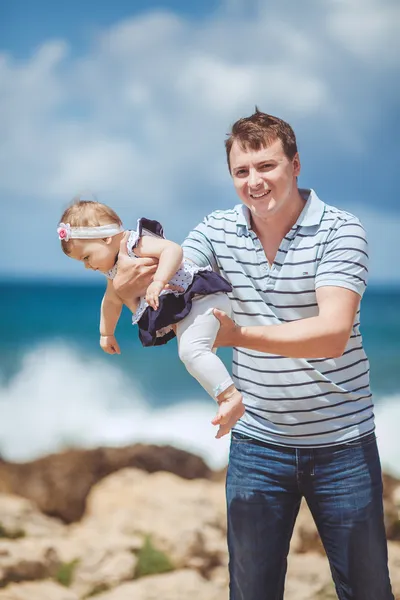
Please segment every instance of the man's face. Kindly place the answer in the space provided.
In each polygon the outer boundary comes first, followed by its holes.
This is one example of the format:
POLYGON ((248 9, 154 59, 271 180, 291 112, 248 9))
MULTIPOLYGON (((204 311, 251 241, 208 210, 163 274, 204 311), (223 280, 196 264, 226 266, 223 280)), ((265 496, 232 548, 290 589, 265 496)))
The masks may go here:
POLYGON ((241 201, 250 209, 252 216, 261 220, 266 220, 274 216, 286 207, 297 189, 297 182, 296 178, 300 172, 300 163, 298 154, 291 160, 286 156, 280 140, 278 139, 268 146, 257 151, 251 150, 243 150, 237 141, 233 142, 230 154, 230 163, 234 186, 241 201))

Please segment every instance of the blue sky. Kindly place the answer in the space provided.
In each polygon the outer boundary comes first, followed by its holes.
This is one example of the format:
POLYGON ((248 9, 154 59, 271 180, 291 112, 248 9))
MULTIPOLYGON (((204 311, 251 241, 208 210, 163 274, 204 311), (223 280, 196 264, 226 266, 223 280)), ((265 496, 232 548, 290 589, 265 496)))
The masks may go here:
POLYGON ((296 130, 302 163, 301 186, 314 188, 323 200, 358 214, 367 228, 371 249, 371 283, 400 283, 400 272, 394 259, 400 223, 400 212, 395 185, 400 162, 399 75, 400 37, 397 32, 400 10, 397 0, 317 0, 269 2, 253 0, 198 1, 94 1, 59 3, 42 0, 18 0, 0 5, 0 206, 8 221, 0 237, 0 275, 28 277, 86 277, 81 267, 61 254, 55 232, 60 213, 73 195, 80 190, 90 189, 119 212, 127 226, 133 226, 140 215, 162 220, 168 236, 179 242, 202 217, 215 208, 228 208, 237 202, 225 163, 223 139, 233 121, 252 112, 255 105, 289 121, 296 130))

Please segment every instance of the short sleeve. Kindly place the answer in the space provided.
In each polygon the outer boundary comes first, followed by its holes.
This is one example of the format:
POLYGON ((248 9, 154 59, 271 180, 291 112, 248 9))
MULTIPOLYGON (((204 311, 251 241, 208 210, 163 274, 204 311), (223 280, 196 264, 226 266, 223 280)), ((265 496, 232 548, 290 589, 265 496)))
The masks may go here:
POLYGON ((210 266, 214 271, 218 271, 218 266, 211 239, 210 240, 208 225, 208 217, 206 217, 203 222, 199 224, 196 228, 192 230, 183 242, 182 246, 184 253, 184 257, 192 261, 200 267, 205 267, 210 266))
POLYGON ((317 269, 315 283, 316 289, 325 286, 334 286, 347 288, 357 293, 362 296, 367 285, 368 273, 368 245, 365 230, 359 221, 356 217, 352 217, 341 224, 333 234, 326 244, 324 252, 317 269))
POLYGON ((141 237, 146 235, 148 236, 165 238, 162 225, 157 221, 148 219, 144 217, 140 217, 137 222, 137 227, 136 231, 132 230, 128 239, 127 244, 127 250, 130 257, 136 257, 134 250, 138 243, 141 237))

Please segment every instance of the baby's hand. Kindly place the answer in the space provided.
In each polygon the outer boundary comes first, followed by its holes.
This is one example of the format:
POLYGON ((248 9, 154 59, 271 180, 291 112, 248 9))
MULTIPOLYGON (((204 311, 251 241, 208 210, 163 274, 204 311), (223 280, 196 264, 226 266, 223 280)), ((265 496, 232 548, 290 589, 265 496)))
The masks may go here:
POLYGON ((105 336, 101 335, 100 338, 100 345, 103 351, 110 354, 121 354, 120 349, 116 339, 114 335, 105 336))
POLYGON ((147 288, 145 300, 154 310, 158 309, 159 305, 159 296, 161 292, 165 286, 165 282, 160 281, 156 280, 151 283, 147 288))

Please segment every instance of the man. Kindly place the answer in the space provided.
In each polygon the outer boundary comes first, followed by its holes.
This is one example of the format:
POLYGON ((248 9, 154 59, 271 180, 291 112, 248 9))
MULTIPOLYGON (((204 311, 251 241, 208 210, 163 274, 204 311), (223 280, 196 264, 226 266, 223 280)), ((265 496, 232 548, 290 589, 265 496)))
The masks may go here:
MULTIPOLYGON (((359 304, 366 285, 368 255, 364 229, 356 217, 323 203, 312 190, 299 190, 300 161, 294 132, 286 122, 256 110, 255 114, 236 122, 226 143, 228 166, 241 203, 228 211, 215 211, 191 232, 183 245, 186 256, 201 266, 211 265, 233 285, 232 302, 235 324, 223 314, 215 312, 222 325, 217 341, 220 345, 233 346, 233 376, 246 404, 246 413, 238 423, 229 423, 227 429, 233 427, 227 481, 228 538, 231 600, 279 600, 283 598, 287 556, 291 536, 302 496, 306 499, 315 520, 328 556, 339 599, 374 600, 393 600, 387 566, 387 550, 383 520, 381 471, 374 432, 374 417, 369 382, 369 368, 359 329, 359 304)), ((122 270, 120 291, 124 294, 127 278, 122 270)))

